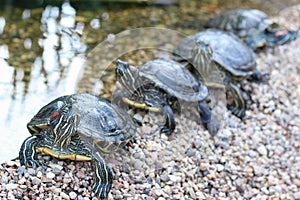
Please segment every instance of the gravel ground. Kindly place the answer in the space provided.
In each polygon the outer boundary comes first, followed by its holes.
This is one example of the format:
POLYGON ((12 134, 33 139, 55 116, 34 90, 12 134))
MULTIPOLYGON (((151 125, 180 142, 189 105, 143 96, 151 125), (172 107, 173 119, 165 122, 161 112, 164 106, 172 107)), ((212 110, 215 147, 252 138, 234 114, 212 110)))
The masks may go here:
MULTIPOLYGON (((188 111, 176 116, 177 125, 174 140, 170 141, 163 135, 159 136, 159 126, 162 122, 161 116, 140 112, 135 115, 141 118, 147 125, 140 128, 140 133, 131 146, 125 148, 112 155, 107 155, 106 160, 113 169, 114 173, 114 181, 108 199, 210 199, 300 199, 300 65, 300 38, 289 44, 258 53, 258 67, 262 72, 270 74, 270 81, 261 84, 245 82, 243 86, 245 90, 251 90, 253 102, 246 114, 246 118, 242 122, 224 109, 224 121, 222 130, 213 138, 201 126, 194 112, 188 111)), ((80 162, 64 161, 40 155, 48 167, 30 168, 21 167, 18 160, 6 162, 0 166, 0 199, 96 199, 91 191, 91 187, 93 180, 93 165, 89 162, 80 162)), ((286 12, 294 12, 290 15, 300 20, 300 6, 281 12, 282 16, 286 16, 286 12)), ((300 23, 294 19, 292 23, 300 23)))

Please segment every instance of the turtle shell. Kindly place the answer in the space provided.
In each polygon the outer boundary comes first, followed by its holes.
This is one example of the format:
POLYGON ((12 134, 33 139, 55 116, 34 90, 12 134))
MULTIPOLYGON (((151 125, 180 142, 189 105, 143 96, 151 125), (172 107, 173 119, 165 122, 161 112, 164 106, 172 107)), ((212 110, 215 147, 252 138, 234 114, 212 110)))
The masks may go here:
POLYGON ((149 80, 157 86, 165 91, 169 94, 183 100, 191 102, 195 102, 204 100, 208 95, 208 90, 206 86, 201 82, 194 77, 183 65, 177 62, 172 60, 157 59, 155 60, 149 61, 145 63, 138 68, 140 76, 149 80))
POLYGON ((187 37, 181 41, 175 50, 175 54, 179 55, 187 60, 191 60, 193 55, 192 50, 199 45, 207 45, 211 47, 213 52, 212 55, 212 59, 227 71, 231 73, 234 76, 241 77, 245 77, 251 75, 256 68, 256 59, 255 55, 251 49, 246 45, 238 38, 232 34, 224 31, 212 29, 207 29, 209 30, 202 31, 196 34, 187 37))
POLYGON ((206 26, 210 28, 215 28, 231 32, 238 36, 242 38, 247 38, 245 37, 251 36, 263 31, 271 25, 271 23, 267 14, 259 10, 255 9, 232 9, 234 10, 229 10, 222 13, 216 17, 209 20, 206 26))
POLYGON ((89 148, 95 148, 103 152, 108 153, 116 149, 121 144, 126 142, 134 136, 136 130, 136 126, 132 118, 127 113, 108 101, 99 97, 84 93, 82 94, 76 94, 59 97, 42 108, 38 113, 29 123, 29 125, 36 124, 38 119, 44 122, 45 120, 49 124, 50 119, 58 113, 68 114, 72 115, 77 114, 79 117, 79 123, 77 127, 77 132, 80 138, 86 142, 89 148), (45 117, 42 117, 44 113, 45 117))

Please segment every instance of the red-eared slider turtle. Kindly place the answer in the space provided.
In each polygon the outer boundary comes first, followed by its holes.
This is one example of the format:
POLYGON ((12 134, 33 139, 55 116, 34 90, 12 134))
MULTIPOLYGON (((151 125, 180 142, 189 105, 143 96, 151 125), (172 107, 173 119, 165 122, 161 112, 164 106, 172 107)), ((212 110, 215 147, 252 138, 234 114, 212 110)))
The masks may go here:
POLYGON ((174 51, 176 60, 181 61, 187 60, 193 64, 193 73, 197 72, 204 84, 210 87, 222 88, 226 87, 232 94, 234 102, 230 107, 233 113, 239 118, 243 118, 245 114, 246 106, 244 99, 239 88, 234 83, 234 82, 245 78, 255 73, 256 77, 260 79, 261 77, 260 73, 256 70, 256 57, 252 50, 245 45, 240 39, 233 35, 223 31, 210 29, 212 30, 206 30, 187 37, 180 42, 174 51))
POLYGON ((164 126, 161 130, 161 133, 165 133, 167 135, 171 135, 175 128, 175 122, 172 108, 172 105, 179 105, 175 103, 181 100, 189 102, 195 102, 198 104, 198 108, 202 122, 203 122, 205 127, 207 128, 211 135, 215 135, 219 128, 219 123, 212 115, 210 109, 201 101, 204 101, 208 95, 208 89, 202 82, 198 80, 181 64, 172 60, 157 59, 155 60, 149 61, 138 67, 134 67, 126 62, 119 60, 116 62, 115 71, 119 81, 127 90, 130 95, 124 96, 122 98, 123 102, 137 108, 141 108, 155 112, 163 112, 166 116, 166 120, 164 126))
POLYGON ((288 42, 294 40, 297 36, 297 31, 280 29, 278 24, 272 23, 267 14, 259 10, 255 9, 232 9, 224 12, 208 21, 205 27, 211 28, 215 28, 234 33, 236 35, 242 39, 250 48, 255 49, 266 46, 274 47, 273 46, 286 44, 288 42))
POLYGON ((114 151, 121 145, 125 144, 134 136, 136 129, 136 125, 133 119, 125 112, 119 109, 116 105, 112 104, 107 100, 88 94, 74 94, 60 97, 56 99, 40 109, 27 125, 28 129, 32 135, 25 140, 22 145, 19 154, 21 164, 26 166, 31 165, 39 165, 43 164, 37 158, 37 151, 43 152, 60 159, 81 160, 91 160, 95 161, 95 170, 94 183, 92 188, 97 196, 102 197, 106 197, 110 190, 112 183, 113 177, 111 169, 108 167, 101 154, 104 153, 110 153, 114 151))

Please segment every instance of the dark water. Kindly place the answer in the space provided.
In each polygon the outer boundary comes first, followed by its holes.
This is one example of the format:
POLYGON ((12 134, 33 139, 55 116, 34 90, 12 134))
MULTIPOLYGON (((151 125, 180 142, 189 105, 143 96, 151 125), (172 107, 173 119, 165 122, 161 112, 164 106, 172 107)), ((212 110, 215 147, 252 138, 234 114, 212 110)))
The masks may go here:
POLYGON ((270 14, 276 14, 280 8, 286 7, 288 3, 293 3, 293 1, 282 4, 282 2, 255 1, 250 4, 245 1, 238 0, 218 1, 182 1, 163 0, 151 1, 128 1, 124 0, 114 1, 66 1, 11 1, 0 1, 0 105, 1 109, 0 122, 0 163, 18 156, 18 151, 24 139, 30 135, 25 125, 42 106, 59 96, 77 92, 77 84, 83 72, 87 55, 94 47, 105 39, 113 38, 117 34, 125 30, 146 27, 166 28, 178 31, 183 34, 192 34, 202 29, 204 21, 216 13, 226 8, 247 7, 262 9, 270 14))

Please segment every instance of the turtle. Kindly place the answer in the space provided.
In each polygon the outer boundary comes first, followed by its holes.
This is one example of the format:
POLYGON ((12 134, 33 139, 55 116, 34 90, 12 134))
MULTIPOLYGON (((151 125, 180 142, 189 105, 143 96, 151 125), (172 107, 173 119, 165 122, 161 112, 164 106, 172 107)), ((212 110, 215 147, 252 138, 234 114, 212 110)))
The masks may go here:
POLYGON ((213 136, 217 133, 220 127, 219 121, 213 116, 209 107, 205 105, 204 101, 208 95, 208 89, 202 82, 198 80, 181 64, 173 60, 167 59, 154 59, 146 62, 140 66, 136 67, 122 60, 117 60, 116 63, 115 70, 118 81, 123 85, 129 95, 123 95, 121 98, 126 104, 136 108, 141 108, 150 111, 164 113, 166 117, 165 123, 160 132, 169 136, 173 135, 176 126, 174 118, 173 110, 178 110, 179 101, 191 102, 195 102, 200 115, 200 118, 208 132, 213 136))
POLYGON ((108 100, 86 93, 78 93, 59 97, 49 103, 40 109, 37 114, 33 117, 27 125, 28 130, 32 134, 23 143, 19 152, 19 157, 21 165, 30 166, 28 165, 37 166, 44 164, 36 158, 38 151, 60 159, 67 159, 79 161, 94 161, 95 165, 95 171, 94 182, 92 188, 97 196, 101 197, 106 197, 111 189, 113 177, 112 171, 103 158, 103 153, 112 153, 119 147, 125 144, 134 137, 138 123, 129 115, 117 106, 113 104, 108 100))
POLYGON ((189 68, 192 72, 204 82, 204 84, 210 88, 225 88, 230 91, 233 97, 233 104, 229 106, 233 114, 242 119, 245 115, 246 107, 245 101, 240 90, 235 83, 250 76, 262 82, 263 76, 256 68, 256 57, 253 51, 239 39, 239 38, 232 34, 227 32, 215 29, 208 29, 189 36, 181 40, 174 50, 174 54, 173 59, 179 62, 185 62, 187 61, 193 65, 189 68))
POLYGON ((261 48, 266 46, 273 47, 279 45, 283 45, 291 41, 296 39, 298 31, 292 30, 288 30, 281 28, 279 24, 273 22, 272 23, 267 14, 260 10, 254 9, 232 9, 226 11, 215 17, 208 20, 205 26, 207 28, 214 28, 234 33, 235 35, 239 37, 252 49, 256 49, 261 48))

